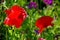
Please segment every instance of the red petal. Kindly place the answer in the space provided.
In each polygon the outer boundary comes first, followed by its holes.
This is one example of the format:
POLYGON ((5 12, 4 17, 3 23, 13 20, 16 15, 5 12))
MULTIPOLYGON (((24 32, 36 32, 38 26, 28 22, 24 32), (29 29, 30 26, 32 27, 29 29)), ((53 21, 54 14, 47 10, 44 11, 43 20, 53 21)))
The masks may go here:
POLYGON ((17 13, 24 11, 22 7, 21 9, 21 7, 17 5, 13 5, 11 8, 12 12, 17 13))
POLYGON ((22 13, 18 16, 19 20, 20 18, 24 20, 26 17, 26 13, 22 13))
POLYGON ((3 11, 6 12, 7 16, 11 13, 11 10, 10 9, 7 9, 3 11))
POLYGON ((7 17, 6 17, 4 21, 4 24, 11 25, 12 25, 12 19, 11 19, 7 17))
POLYGON ((13 23, 16 27, 17 28, 19 28, 23 21, 22 19, 15 19, 14 18, 13 23))
POLYGON ((44 25, 42 24, 36 23, 36 25, 39 29, 40 34, 43 30, 44 28, 44 25))
POLYGON ((44 29, 44 27, 41 27, 39 30, 40 34, 44 29))
POLYGON ((53 18, 49 16, 44 16, 40 18, 36 21, 36 25, 38 22, 38 26, 40 24, 44 24, 45 27, 51 25, 51 23, 53 20, 53 18))

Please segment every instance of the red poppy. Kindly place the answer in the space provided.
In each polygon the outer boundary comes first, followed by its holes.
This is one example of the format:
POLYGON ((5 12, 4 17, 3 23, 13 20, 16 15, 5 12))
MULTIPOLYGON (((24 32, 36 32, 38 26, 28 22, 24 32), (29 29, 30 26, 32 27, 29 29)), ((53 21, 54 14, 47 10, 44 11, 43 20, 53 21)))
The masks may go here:
POLYGON ((18 27, 19 29, 19 27, 22 23, 23 21, 26 17, 26 11, 21 7, 17 5, 14 5, 10 8, 5 10, 5 11, 7 15, 7 16, 4 21, 4 24, 11 25, 15 25, 17 29, 18 27))
POLYGON ((35 23, 35 24, 39 29, 40 34, 43 30, 45 28, 50 25, 53 26, 52 22, 53 20, 53 18, 49 16, 43 16, 39 18, 35 23))

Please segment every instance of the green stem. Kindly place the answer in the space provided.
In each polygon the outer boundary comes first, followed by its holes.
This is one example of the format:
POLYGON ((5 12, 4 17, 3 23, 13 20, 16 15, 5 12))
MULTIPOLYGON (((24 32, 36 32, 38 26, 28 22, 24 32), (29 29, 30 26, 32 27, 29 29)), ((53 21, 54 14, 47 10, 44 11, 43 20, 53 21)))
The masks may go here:
POLYGON ((24 40, 24 35, 22 33, 21 38, 21 40, 24 40))
POLYGON ((19 38, 18 36, 19 39, 17 40, 20 40, 20 34, 18 34, 19 38))
POLYGON ((7 35, 8 31, 8 25, 6 25, 6 40, 8 40, 8 33, 7 35))
POLYGON ((1 5, 4 7, 7 9, 9 8, 6 6, 6 2, 5 2, 1 5))
POLYGON ((12 34, 12 40, 15 40, 15 28, 16 30, 15 26, 11 26, 13 27, 12 30, 13 31, 12 34))
POLYGON ((31 21, 31 29, 32 27, 32 17, 30 21, 31 21))
POLYGON ((8 37, 7 33, 7 29, 6 32, 6 40, 8 40, 7 37, 8 37))

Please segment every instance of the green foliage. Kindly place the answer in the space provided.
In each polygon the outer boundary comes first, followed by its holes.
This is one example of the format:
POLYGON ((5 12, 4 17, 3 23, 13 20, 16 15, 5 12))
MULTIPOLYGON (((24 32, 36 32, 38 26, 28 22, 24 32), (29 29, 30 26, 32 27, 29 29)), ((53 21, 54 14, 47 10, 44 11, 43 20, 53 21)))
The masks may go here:
MULTIPOLYGON (((60 34, 60 4, 58 0, 56 0, 52 3, 54 4, 50 6, 49 4, 48 6, 46 5, 48 7, 44 8, 46 7, 41 7, 44 9, 37 9, 39 8, 36 9, 32 8, 30 9, 26 6, 24 5, 28 3, 28 1, 26 0, 6 0, 0 4, 0 36, 2 36, 2 38, 0 39, 5 40, 25 40, 23 39, 28 40, 28 39, 31 40, 36 40, 40 37, 42 37, 46 39, 47 40, 55 40, 54 37, 54 35, 59 34, 60 34), (10 7, 14 4, 17 4, 21 6, 22 8, 23 6, 26 11, 28 15, 26 19, 25 19, 20 27, 21 28, 15 28, 13 25, 12 27, 7 25, 4 25, 3 22, 6 16, 6 14, 4 12, 5 9, 10 7), (44 30, 41 34, 37 34, 33 31, 36 29, 38 29, 35 25, 35 21, 41 16, 43 16, 46 15, 50 16, 54 18, 54 16, 56 16, 56 20, 55 18, 53 22, 54 24, 53 28, 52 26, 50 26, 48 27, 44 29, 44 30), (57 6, 57 4, 58 4, 58 5, 57 6)), ((60 40, 60 38, 58 39, 60 40)), ((36 1, 37 0, 35 0, 35 1, 36 1)), ((38 2, 37 1, 37 3, 38 3, 38 2)), ((41 5, 41 4, 40 3, 40 5, 41 5)), ((38 5, 38 7, 39 7, 39 6, 38 5)))

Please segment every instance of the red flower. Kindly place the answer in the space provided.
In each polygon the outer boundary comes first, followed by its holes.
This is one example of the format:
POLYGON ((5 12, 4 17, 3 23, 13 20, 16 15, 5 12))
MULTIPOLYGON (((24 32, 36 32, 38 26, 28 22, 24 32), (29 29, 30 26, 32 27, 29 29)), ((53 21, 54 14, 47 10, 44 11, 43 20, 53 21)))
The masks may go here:
POLYGON ((49 16, 43 16, 37 20, 35 24, 39 29, 40 34, 43 30, 45 28, 50 25, 53 26, 52 22, 53 20, 53 18, 49 16))
POLYGON ((11 25, 15 25, 18 29, 19 27, 22 23, 23 21, 26 17, 26 11, 21 7, 17 5, 14 5, 10 8, 5 10, 5 11, 7 15, 7 16, 4 21, 4 24, 11 25))

